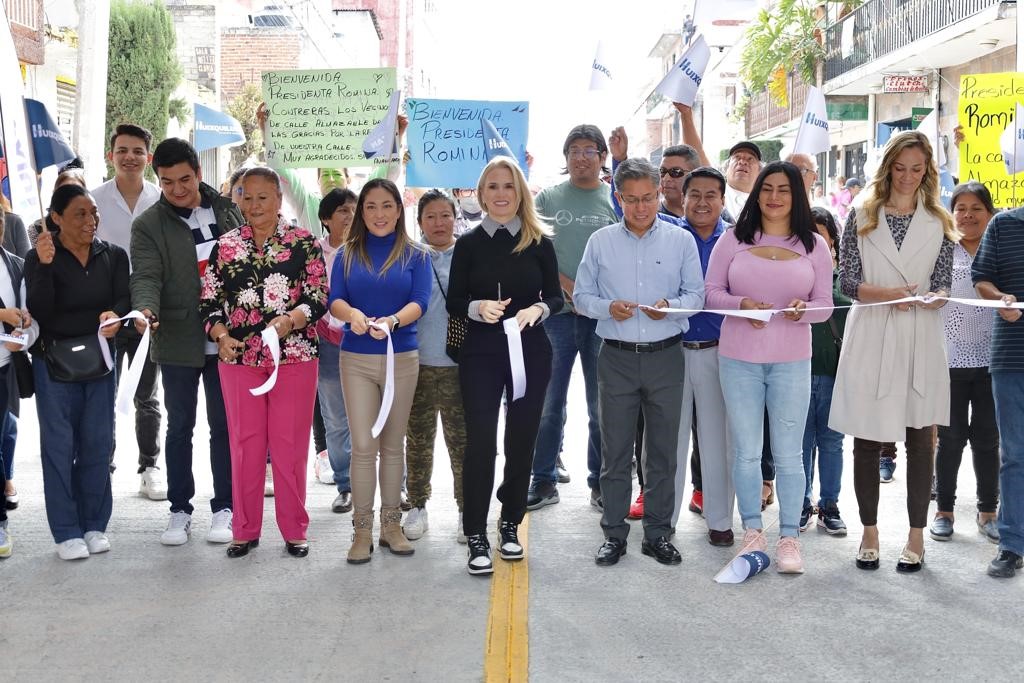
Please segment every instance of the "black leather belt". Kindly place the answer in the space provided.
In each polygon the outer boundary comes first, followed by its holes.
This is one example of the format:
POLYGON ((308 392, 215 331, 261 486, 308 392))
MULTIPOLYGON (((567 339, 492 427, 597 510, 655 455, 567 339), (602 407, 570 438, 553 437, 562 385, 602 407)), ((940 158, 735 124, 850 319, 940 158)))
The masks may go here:
POLYGON ((680 334, 660 341, 648 343, 635 343, 627 342, 611 339, 605 339, 604 343, 614 348, 635 353, 648 353, 660 351, 675 345, 681 341, 682 337, 680 334))
POLYGON ((685 349, 694 350, 702 350, 719 346, 719 340, 698 341, 696 342, 683 340, 682 344, 685 349))

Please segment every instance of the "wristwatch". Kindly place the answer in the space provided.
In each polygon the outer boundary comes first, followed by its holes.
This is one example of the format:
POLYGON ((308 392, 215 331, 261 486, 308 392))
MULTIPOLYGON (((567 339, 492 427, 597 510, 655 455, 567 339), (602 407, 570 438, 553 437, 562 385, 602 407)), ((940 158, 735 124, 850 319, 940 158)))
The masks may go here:
POLYGON ((392 331, 399 328, 401 323, 397 315, 392 315, 388 318, 393 321, 392 331))

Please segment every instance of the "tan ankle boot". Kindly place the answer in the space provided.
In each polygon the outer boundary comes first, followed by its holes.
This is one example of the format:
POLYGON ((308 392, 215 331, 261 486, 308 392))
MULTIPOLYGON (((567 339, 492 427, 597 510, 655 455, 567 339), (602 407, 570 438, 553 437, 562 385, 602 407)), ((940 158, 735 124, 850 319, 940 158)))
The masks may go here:
POLYGON ((405 536, 401 526, 402 514, 398 508, 382 508, 381 513, 381 522, 382 526, 379 541, 380 547, 389 548, 392 554, 401 555, 410 555, 414 554, 414 549, 405 536))
POLYGON ((353 540, 347 556, 347 562, 351 564, 361 564, 370 562, 373 549, 372 539, 373 517, 372 512, 367 514, 357 513, 353 515, 353 540))

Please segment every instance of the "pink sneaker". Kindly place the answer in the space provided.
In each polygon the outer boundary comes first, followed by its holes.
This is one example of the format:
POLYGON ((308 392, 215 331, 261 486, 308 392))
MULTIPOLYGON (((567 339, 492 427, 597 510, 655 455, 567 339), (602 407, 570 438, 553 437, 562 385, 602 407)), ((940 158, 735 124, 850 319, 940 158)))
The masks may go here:
POLYGON ((800 574, 804 573, 804 564, 801 555, 799 539, 792 537, 783 537, 778 540, 776 551, 776 560, 777 572, 782 573, 800 574))
POLYGON ((741 548, 739 554, 755 551, 767 552, 767 545, 763 530, 747 529, 744 534, 741 548))

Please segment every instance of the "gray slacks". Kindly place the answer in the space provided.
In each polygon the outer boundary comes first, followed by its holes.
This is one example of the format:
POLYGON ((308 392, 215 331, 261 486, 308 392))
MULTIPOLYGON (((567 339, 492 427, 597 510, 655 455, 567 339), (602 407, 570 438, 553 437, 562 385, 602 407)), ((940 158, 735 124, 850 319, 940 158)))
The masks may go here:
POLYGON ((718 347, 696 350, 684 348, 685 376, 678 441, 678 457, 675 481, 675 503, 672 519, 673 527, 677 522, 685 497, 685 477, 689 456, 689 443, 694 404, 696 408, 696 430, 699 443, 703 499, 703 515, 710 530, 724 531, 732 528, 735 500, 735 493, 732 481, 732 455, 727 442, 726 410, 719 377, 718 347))
POLYGON ((677 460, 677 447, 683 390, 684 362, 681 346, 677 344, 656 352, 639 353, 623 350, 603 344, 599 354, 597 372, 598 377, 602 455, 600 486, 604 509, 601 523, 605 536, 626 540, 630 528, 626 518, 631 500, 631 466, 638 414, 642 406, 645 419, 644 496, 644 537, 651 540, 670 533, 677 460))

